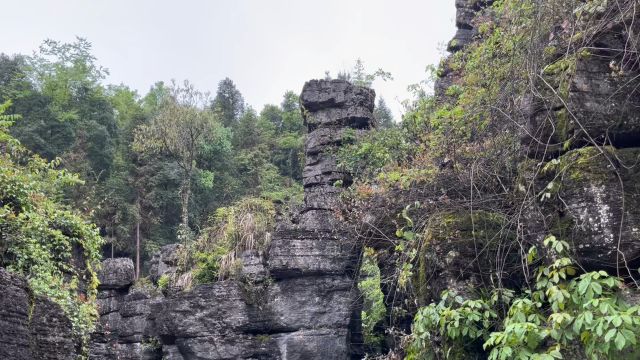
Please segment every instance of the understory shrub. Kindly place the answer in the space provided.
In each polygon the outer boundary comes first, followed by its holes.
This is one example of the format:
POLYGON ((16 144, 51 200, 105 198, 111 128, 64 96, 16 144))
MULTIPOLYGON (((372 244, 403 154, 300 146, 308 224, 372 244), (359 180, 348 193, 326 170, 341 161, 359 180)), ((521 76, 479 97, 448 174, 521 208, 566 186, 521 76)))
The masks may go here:
MULTIPOLYGON (((439 358, 437 354, 444 354, 445 358, 464 359, 467 354, 462 350, 481 344, 491 360, 520 359, 538 359, 542 360, 563 359, 636 359, 640 354, 636 345, 640 331, 640 306, 631 306, 624 301, 620 294, 625 283, 601 270, 576 275, 578 270, 567 256, 569 244, 550 235, 543 243, 554 259, 550 264, 538 267, 535 287, 514 297, 513 291, 502 289, 494 291, 491 297, 473 300, 445 292, 439 304, 431 304, 420 309, 414 318, 413 329, 414 341, 410 349, 409 359, 424 359, 439 358), (503 304, 509 307, 504 317, 497 310, 503 304)), ((535 247, 529 251, 529 262, 535 261, 536 251, 535 247)))

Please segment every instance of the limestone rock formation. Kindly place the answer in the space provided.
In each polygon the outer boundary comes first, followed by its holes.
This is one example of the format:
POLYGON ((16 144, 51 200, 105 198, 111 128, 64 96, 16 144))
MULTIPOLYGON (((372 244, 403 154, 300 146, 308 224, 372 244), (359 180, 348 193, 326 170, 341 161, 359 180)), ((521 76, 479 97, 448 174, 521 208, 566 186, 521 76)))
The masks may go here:
POLYGON ((0 359, 31 360, 31 359, 60 360, 75 359, 76 352, 71 323, 59 306, 48 299, 38 296, 34 297, 24 279, 8 272, 0 267, 0 321, 0 359))
POLYGON ((180 248, 180 244, 170 244, 162 247, 158 252, 154 254, 150 262, 149 275, 152 281, 157 282, 160 277, 164 275, 170 276, 174 274, 177 268, 178 262, 178 252, 180 248))
POLYGON ((154 359, 161 355, 159 344, 155 343, 152 334, 152 324, 148 319, 151 312, 151 305, 162 297, 149 288, 131 289, 134 279, 133 262, 128 258, 104 259, 98 276, 101 281, 97 302, 98 312, 100 317, 95 331, 92 335, 90 350, 91 359, 154 359))
MULTIPOLYGON (((345 81, 314 80, 305 84, 301 97, 302 110, 309 132, 305 148, 307 160, 304 171, 305 204, 292 222, 281 222, 273 236, 266 252, 246 251, 241 255, 243 267, 239 278, 197 286, 191 290, 169 294, 165 297, 133 288, 133 264, 124 259, 105 260, 100 278, 103 282, 99 296, 100 327, 93 336, 91 349, 92 359, 126 358, 131 359, 334 359, 361 358, 360 310, 355 282, 359 248, 337 216, 338 200, 342 187, 351 183, 350 175, 338 169, 334 155, 335 148, 340 146, 347 131, 362 132, 373 126, 373 110, 375 95, 372 90, 352 85, 345 81)), ((151 274, 155 279, 174 272, 177 263, 176 246, 167 246, 152 259, 151 274)))
POLYGON ((135 276, 134 266, 131 259, 121 258, 116 258, 114 259, 107 259, 103 261, 101 269, 98 273, 98 278, 100 282, 99 288, 104 290, 111 289, 119 289, 126 288, 133 283, 135 276))
MULTIPOLYGON (((640 31, 640 24, 632 19, 617 19, 610 21, 583 46, 589 50, 571 58, 563 58, 558 54, 559 59, 545 69, 545 82, 539 85, 540 92, 534 96, 530 94, 525 102, 525 111, 528 115, 527 134, 522 141, 529 147, 529 155, 537 158, 555 156, 570 149, 597 144, 612 144, 618 147, 634 147, 640 145, 640 90, 640 57, 634 52, 625 51, 637 38, 636 34, 640 31), (564 77, 568 79, 560 82, 556 79, 564 77)), ((570 46, 561 40, 550 42, 549 48, 565 49, 570 46)))
POLYGON ((539 244, 547 235, 552 234, 570 242, 575 257, 584 268, 592 270, 625 268, 635 263, 640 256, 640 187, 638 181, 640 177, 640 169, 634 165, 640 161, 640 148, 617 149, 610 147, 599 149, 595 147, 586 147, 568 152, 557 160, 548 163, 539 171, 535 181, 538 193, 554 195, 551 199, 544 199, 535 203, 535 209, 529 209, 528 222, 530 241, 539 244))

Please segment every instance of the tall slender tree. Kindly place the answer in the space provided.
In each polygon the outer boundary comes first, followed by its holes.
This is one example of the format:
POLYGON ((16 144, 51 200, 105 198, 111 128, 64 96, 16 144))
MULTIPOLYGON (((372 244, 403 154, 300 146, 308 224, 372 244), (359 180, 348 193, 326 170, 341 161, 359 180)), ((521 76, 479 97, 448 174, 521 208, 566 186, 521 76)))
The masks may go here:
POLYGON ((217 125, 217 120, 210 108, 205 107, 207 96, 194 88, 195 87, 186 80, 181 87, 174 82, 168 89, 168 96, 163 101, 158 112, 149 123, 141 126, 135 132, 134 149, 144 154, 165 154, 173 158, 181 170, 181 185, 180 189, 181 209, 181 216, 180 229, 183 236, 189 232, 189 203, 191 191, 191 182, 196 166, 196 159, 200 151, 204 148, 203 144, 214 139, 217 125))

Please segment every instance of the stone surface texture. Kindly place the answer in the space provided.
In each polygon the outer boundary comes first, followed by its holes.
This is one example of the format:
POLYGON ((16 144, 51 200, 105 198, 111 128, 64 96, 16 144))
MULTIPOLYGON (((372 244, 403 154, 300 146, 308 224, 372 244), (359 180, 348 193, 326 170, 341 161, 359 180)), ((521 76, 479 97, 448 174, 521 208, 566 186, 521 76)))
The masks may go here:
POLYGON ((33 359, 54 360, 70 360, 75 359, 76 348, 70 321, 59 306, 46 298, 33 295, 25 279, 0 268, 0 359, 29 360, 33 359))

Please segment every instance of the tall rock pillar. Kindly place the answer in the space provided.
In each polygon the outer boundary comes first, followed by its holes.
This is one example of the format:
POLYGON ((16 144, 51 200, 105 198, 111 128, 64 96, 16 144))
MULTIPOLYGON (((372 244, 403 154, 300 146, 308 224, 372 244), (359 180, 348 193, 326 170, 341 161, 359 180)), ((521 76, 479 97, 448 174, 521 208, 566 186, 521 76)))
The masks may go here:
POLYGON ((369 130, 373 124, 374 91, 339 80, 313 80, 306 83, 301 94, 301 107, 308 130, 305 152, 306 159, 303 177, 305 199, 299 222, 294 228, 282 230, 275 234, 268 257, 269 272, 276 281, 276 287, 283 289, 282 294, 287 299, 275 300, 286 302, 291 314, 305 313, 311 315, 308 322, 300 322, 290 337, 283 337, 280 343, 282 354, 304 354, 303 359, 336 359, 361 358, 362 340, 360 329, 360 307, 356 282, 359 246, 343 225, 338 216, 338 198, 343 188, 351 183, 350 175, 338 169, 335 152, 347 137, 353 138, 353 133, 369 130))
POLYGON ((305 84, 300 98, 302 111, 308 130, 305 152, 306 161, 303 173, 303 183, 305 190, 305 205, 302 215, 301 226, 305 228, 316 229, 320 228, 338 230, 335 214, 337 198, 342 188, 348 186, 351 182, 351 175, 339 170, 336 163, 335 152, 345 139, 353 136, 354 132, 360 132, 370 129, 373 125, 373 112, 375 97, 375 92, 370 89, 353 85, 346 81, 338 80, 312 80, 305 84))
POLYGON ((160 298, 128 290, 131 281, 121 281, 117 266, 121 261, 106 261, 103 265, 105 275, 100 296, 101 330, 93 337, 91 359, 111 359, 117 354, 129 354, 126 359, 209 360, 247 359, 302 360, 362 359, 362 338, 360 330, 360 306, 356 281, 360 248, 338 216, 338 197, 342 188, 351 182, 350 176, 337 168, 334 151, 354 132, 365 131, 373 125, 374 91, 354 86, 345 81, 313 81, 305 84, 301 97, 302 109, 309 133, 305 148, 307 161, 304 171, 305 203, 297 222, 279 224, 266 251, 248 251, 242 254, 242 269, 237 278, 197 286, 190 291, 179 292, 160 298))

